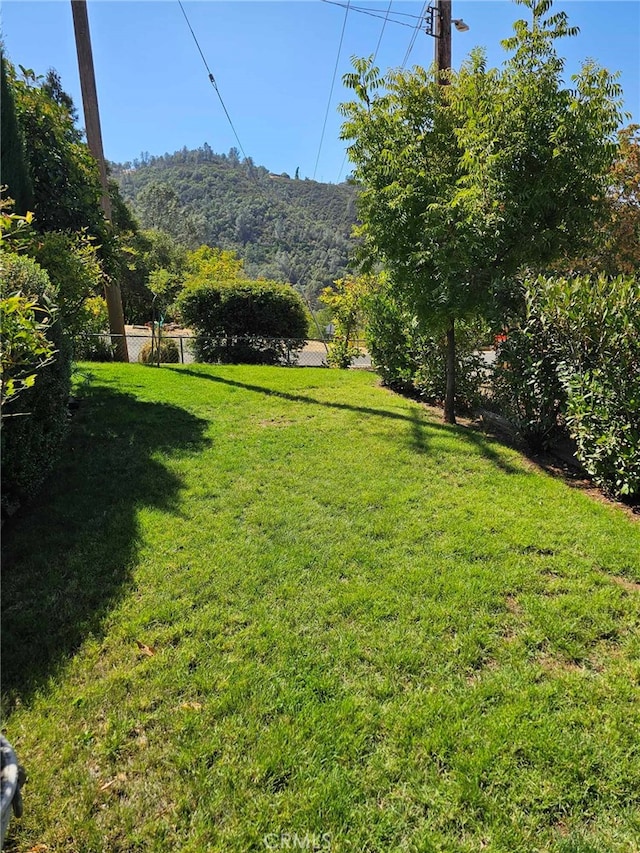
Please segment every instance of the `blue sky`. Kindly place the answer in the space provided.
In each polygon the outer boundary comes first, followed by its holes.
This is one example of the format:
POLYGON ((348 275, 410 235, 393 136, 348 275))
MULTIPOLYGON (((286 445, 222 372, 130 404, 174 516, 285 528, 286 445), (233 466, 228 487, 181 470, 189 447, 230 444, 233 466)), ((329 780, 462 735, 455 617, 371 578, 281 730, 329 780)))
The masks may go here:
MULTIPOLYGON (((350 56, 373 54, 383 32, 376 62, 384 69, 402 65, 423 2, 392 2, 392 14, 409 26, 388 22, 383 29, 383 19, 351 11, 347 15, 341 52, 338 48, 345 19, 345 9, 319 0, 268 2, 200 0, 183 4, 220 91, 246 154, 272 171, 293 174, 299 166, 300 176, 335 182, 344 177, 344 145, 338 138, 341 119, 335 107, 347 96, 340 79, 350 68, 350 56), (320 140, 336 61, 338 70, 322 146, 320 140)), ((237 143, 212 86, 177 1, 88 0, 88 5, 105 153, 113 161, 133 160, 144 150, 156 155, 208 142, 215 152, 226 152, 237 143)), ((640 0, 558 0, 553 9, 567 11, 571 24, 580 27, 580 35, 562 42, 568 78, 588 56, 611 71, 620 71, 627 112, 640 124, 640 0)), ((2 0, 2 35, 6 52, 12 60, 43 75, 52 66, 79 107, 81 102, 70 1, 2 0)), ((473 47, 486 47, 490 64, 499 65, 506 56, 499 41, 511 34, 513 21, 526 15, 527 10, 507 0, 453 0, 453 17, 465 19, 470 32, 453 32, 453 64, 456 68, 473 47)), ((408 64, 428 64, 433 60, 434 38, 418 33, 408 64)), ((384 17, 389 0, 354 0, 353 5, 369 8, 384 17)))

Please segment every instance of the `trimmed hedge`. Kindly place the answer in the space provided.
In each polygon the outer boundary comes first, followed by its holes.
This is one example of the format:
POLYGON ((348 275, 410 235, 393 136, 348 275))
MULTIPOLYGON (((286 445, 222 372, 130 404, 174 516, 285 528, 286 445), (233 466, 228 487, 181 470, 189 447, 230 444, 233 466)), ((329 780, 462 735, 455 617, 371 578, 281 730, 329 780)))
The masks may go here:
POLYGON ((196 360, 209 363, 235 363, 274 364, 286 362, 289 351, 301 348, 307 336, 308 324, 304 305, 300 297, 290 286, 270 281, 213 282, 183 291, 178 300, 178 307, 184 322, 194 330, 194 348, 196 360))

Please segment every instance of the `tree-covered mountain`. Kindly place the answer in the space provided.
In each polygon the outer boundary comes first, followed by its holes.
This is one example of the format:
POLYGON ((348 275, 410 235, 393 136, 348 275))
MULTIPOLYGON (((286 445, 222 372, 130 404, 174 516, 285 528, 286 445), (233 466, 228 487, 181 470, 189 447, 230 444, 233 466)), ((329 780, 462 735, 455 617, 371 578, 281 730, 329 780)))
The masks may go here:
POLYGON ((111 164, 112 175, 117 180, 123 197, 131 203, 143 227, 164 229, 192 249, 203 243, 224 249, 232 249, 244 260, 245 270, 250 278, 262 277, 289 282, 315 303, 319 290, 345 275, 355 243, 350 233, 356 220, 356 188, 349 183, 327 184, 270 173, 266 168, 254 164, 250 158, 241 160, 235 148, 227 154, 216 154, 206 143, 202 148, 157 156, 144 155, 131 163, 111 164))

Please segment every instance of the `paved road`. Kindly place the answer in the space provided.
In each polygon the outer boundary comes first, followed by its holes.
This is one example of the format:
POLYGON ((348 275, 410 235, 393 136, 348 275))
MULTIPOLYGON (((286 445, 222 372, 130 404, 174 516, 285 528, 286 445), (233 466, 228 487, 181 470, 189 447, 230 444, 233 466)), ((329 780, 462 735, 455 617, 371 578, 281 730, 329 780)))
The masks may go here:
MULTIPOLYGON (((300 352, 295 363, 299 366, 312 367, 312 366, 321 367, 327 365, 327 350, 325 344, 320 341, 309 340, 300 352)), ((146 326, 126 326, 129 362, 138 362, 140 353, 143 347, 151 341, 151 332, 146 326)), ((192 347, 191 343, 192 337, 187 330, 174 330, 163 332, 163 336, 174 339, 180 351, 182 363, 189 364, 194 362, 192 347)), ((353 360, 352 367, 357 368, 368 368, 372 367, 370 355, 365 352, 362 356, 353 360)))

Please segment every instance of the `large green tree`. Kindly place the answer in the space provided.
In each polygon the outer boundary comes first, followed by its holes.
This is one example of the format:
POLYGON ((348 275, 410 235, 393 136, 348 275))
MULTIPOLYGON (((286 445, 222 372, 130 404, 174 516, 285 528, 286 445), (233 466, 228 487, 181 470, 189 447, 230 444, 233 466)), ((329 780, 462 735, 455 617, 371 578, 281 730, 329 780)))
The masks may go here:
POLYGON ((444 421, 455 422, 455 321, 488 311, 505 284, 522 265, 545 265, 566 251, 587 232, 599 214, 615 152, 613 134, 620 121, 620 90, 613 76, 588 61, 573 79, 571 89, 563 83, 564 62, 555 49, 556 40, 576 34, 564 13, 551 14, 551 0, 515 0, 528 8, 531 18, 514 24, 514 36, 502 43, 511 54, 501 69, 487 69, 484 51, 474 50, 459 72, 448 72, 448 85, 440 85, 435 70, 392 71, 382 77, 369 59, 355 59, 355 71, 344 78, 358 99, 342 105, 344 139, 350 140, 349 155, 354 165, 354 178, 363 187, 359 198, 362 244, 361 257, 365 267, 380 264, 387 269, 398 295, 425 331, 440 330, 447 335, 448 377, 444 421))
POLYGON ((26 214, 33 202, 33 191, 25 156, 25 144, 23 135, 16 116, 15 103, 12 90, 7 79, 4 56, 0 53, 0 183, 6 187, 6 194, 15 202, 15 211, 20 214, 26 214))
POLYGON ((61 91, 58 76, 51 72, 47 78, 38 77, 31 69, 22 69, 22 77, 18 76, 12 66, 7 62, 8 79, 15 101, 18 122, 25 140, 25 152, 29 174, 33 188, 34 223, 39 232, 61 230, 77 232, 84 229, 103 244, 107 236, 104 217, 100 204, 102 192, 97 164, 83 139, 82 133, 75 125, 75 112, 71 99, 61 91))
POLYGON ((640 125, 632 124, 618 132, 618 154, 609 176, 606 206, 587 245, 572 247, 567 256, 554 265, 554 270, 566 273, 590 274, 600 272, 610 276, 639 274, 640 270, 640 125))

